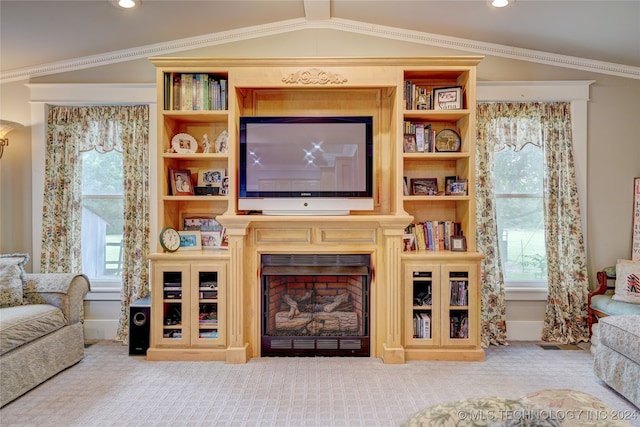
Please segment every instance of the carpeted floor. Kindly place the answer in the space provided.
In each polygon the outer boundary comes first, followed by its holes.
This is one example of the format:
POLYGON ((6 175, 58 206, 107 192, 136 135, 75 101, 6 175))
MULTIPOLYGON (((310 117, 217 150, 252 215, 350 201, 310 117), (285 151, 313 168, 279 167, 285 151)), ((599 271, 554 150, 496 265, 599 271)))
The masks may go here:
POLYGON ((469 398, 494 396, 518 398, 530 392, 550 388, 567 388, 591 394, 625 416, 631 425, 640 426, 640 411, 595 377, 592 370, 593 357, 587 350, 573 351, 544 349, 537 343, 512 342, 509 346, 488 348, 485 362, 409 362, 403 365, 385 365, 379 359, 363 358, 260 358, 243 365, 231 365, 220 362, 148 362, 142 357, 129 357, 126 346, 101 340, 87 348, 85 359, 0 410, 0 426, 49 426, 307 426, 396 426, 414 412, 435 404, 469 398))

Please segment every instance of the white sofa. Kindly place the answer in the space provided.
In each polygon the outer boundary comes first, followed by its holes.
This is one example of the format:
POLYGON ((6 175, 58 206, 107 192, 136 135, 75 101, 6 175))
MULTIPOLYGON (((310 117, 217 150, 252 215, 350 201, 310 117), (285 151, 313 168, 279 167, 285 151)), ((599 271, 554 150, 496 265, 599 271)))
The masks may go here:
POLYGON ((84 334, 81 319, 84 298, 90 287, 87 277, 83 275, 61 274, 23 274, 21 278, 24 284, 22 301, 20 305, 8 306, 4 305, 0 310, 0 407, 4 406, 61 371, 80 361, 84 356, 84 334))

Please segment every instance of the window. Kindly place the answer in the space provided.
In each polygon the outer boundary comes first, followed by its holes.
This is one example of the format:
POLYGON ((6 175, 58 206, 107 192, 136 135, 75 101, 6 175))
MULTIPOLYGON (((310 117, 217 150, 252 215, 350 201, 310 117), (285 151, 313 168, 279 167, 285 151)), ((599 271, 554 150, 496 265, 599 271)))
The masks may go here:
POLYGON ((121 288, 121 282, 123 247, 123 154, 115 150, 105 153, 101 153, 95 150, 90 150, 82 153, 82 223, 81 227, 82 239, 82 257, 83 271, 90 279, 95 288, 121 288))
POLYGON ((495 153, 494 164, 494 176, 497 224, 501 259, 505 283, 511 286, 546 287, 546 260, 543 195, 544 157, 543 148, 528 142, 519 151, 509 148, 495 153))
MULTIPOLYGON (((587 203, 586 191, 587 183, 587 105, 589 98, 589 87, 594 81, 578 81, 520 82, 477 81, 477 102, 522 102, 571 101, 572 131, 574 150, 574 159, 576 166, 576 176, 580 198, 580 204, 585 207, 587 203)), ((517 282, 505 272, 505 282, 506 300, 546 300, 547 281, 534 280, 528 282, 521 279, 517 282), (537 287, 534 293, 526 292, 524 288, 530 288, 537 287)), ((581 209, 583 230, 586 230, 587 210, 581 209)), ((501 220, 498 218, 498 226, 501 231, 501 220)), ((501 197, 496 200, 499 208, 501 197)), ((501 247, 501 253, 507 251, 501 247)))

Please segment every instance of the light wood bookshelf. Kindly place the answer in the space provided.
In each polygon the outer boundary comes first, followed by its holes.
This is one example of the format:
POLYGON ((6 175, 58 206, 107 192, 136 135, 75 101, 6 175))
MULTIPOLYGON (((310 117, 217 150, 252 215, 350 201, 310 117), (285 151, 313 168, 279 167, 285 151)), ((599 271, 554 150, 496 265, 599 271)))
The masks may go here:
MULTIPOLYGON (((453 174, 467 179, 471 185, 475 181, 475 70, 482 57, 353 58, 275 58, 271 59, 215 58, 150 58, 157 70, 158 94, 158 150, 156 183, 158 223, 157 235, 164 226, 180 229, 184 215, 213 214, 226 228, 230 242, 227 250, 163 253, 159 242, 150 260, 152 267, 152 336, 148 358, 155 360, 225 360, 229 363, 244 363, 251 358, 260 357, 260 255, 270 253, 371 253, 373 272, 370 321, 371 357, 381 358, 386 363, 404 363, 407 359, 480 360, 485 356, 480 346, 480 304, 478 285, 480 255, 475 250, 475 190, 470 184, 467 196, 408 196, 403 194, 404 176, 443 178, 453 174), (343 216, 282 216, 248 215, 237 208, 238 125, 240 117, 248 115, 366 115, 374 118, 374 210, 343 216), (193 268, 213 269, 225 280, 219 294, 218 335, 215 342, 200 342, 183 334, 180 340, 168 342, 161 332, 165 330, 167 301, 162 292, 162 275, 167 271, 181 271, 193 288, 193 268), (166 79, 171 73, 206 74, 226 79, 227 85, 227 109, 190 111, 172 109, 171 97, 165 96, 166 79), (405 228, 411 223, 426 220, 459 221, 467 241, 467 252, 429 251, 405 253, 402 246, 405 228), (438 272, 441 300, 433 315, 439 329, 439 339, 428 342, 413 338, 412 272, 426 267, 438 272), (433 123, 438 128, 453 127, 462 137, 461 151, 448 153, 403 153, 403 123, 408 120, 433 123), (167 172, 172 168, 196 170, 226 168, 229 179, 229 194, 213 196, 172 196, 167 172), (447 340, 444 325, 451 316, 445 305, 448 272, 461 268, 467 272, 470 296, 468 307, 469 331, 467 339, 447 340), (404 90, 407 79, 432 87, 463 86, 464 108, 453 110, 411 110, 405 108, 404 90), (171 139, 178 133, 188 133, 200 141, 205 132, 212 141, 225 129, 229 135, 228 153, 170 153, 171 139)), ((190 298, 189 303, 183 301, 182 324, 195 330, 197 311, 190 298)))

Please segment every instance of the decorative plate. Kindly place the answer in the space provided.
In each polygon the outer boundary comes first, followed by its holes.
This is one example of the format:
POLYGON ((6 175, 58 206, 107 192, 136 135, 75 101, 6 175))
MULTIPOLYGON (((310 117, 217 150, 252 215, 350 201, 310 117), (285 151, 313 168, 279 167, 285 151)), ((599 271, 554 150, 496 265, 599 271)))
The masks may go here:
POLYGON ((179 133, 172 138, 171 145, 173 149, 176 153, 184 153, 182 154, 191 153, 196 153, 198 146, 198 144, 194 137, 186 133, 179 133))
POLYGON ((435 140, 435 148, 437 152, 456 152, 460 150, 461 146, 461 139, 459 134, 455 130, 451 129, 445 129, 437 133, 435 140))

